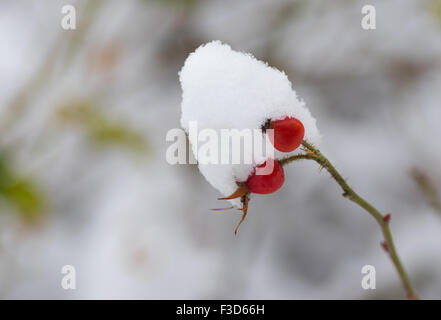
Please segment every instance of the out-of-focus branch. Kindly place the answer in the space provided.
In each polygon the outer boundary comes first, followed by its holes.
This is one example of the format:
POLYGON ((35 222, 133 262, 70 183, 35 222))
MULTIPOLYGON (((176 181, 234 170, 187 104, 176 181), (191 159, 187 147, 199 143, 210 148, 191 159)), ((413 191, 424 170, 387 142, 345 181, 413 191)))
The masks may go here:
POLYGON ((61 57, 63 61, 62 65, 66 68, 72 62, 73 58, 78 51, 78 47, 81 45, 84 38, 92 25, 97 14, 103 2, 102 0, 95 1, 87 1, 83 9, 84 14, 75 31, 76 32, 68 33, 61 31, 47 55, 40 64, 28 81, 21 86, 22 87, 14 96, 8 106, 0 121, 0 134, 4 134, 16 124, 27 110, 35 96, 47 85, 51 77, 56 66, 55 61, 61 57))

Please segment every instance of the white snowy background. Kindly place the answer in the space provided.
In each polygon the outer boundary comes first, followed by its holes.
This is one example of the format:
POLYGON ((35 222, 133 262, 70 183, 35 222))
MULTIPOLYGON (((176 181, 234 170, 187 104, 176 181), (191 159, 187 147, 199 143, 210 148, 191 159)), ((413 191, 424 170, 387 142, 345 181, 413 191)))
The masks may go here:
POLYGON ((418 293, 425 299, 441 299, 441 214, 429 203, 410 172, 413 167, 427 175, 436 188, 441 188, 441 0, 395 0, 369 1, 377 10, 377 30, 367 32, 360 27, 362 1, 324 0, 285 1, 281 0, 154 0, 110 1, 9 0, 0 2, 0 160, 5 168, 0 176, 0 298, 58 298, 62 299, 117 298, 346 299, 405 298, 404 292, 391 262, 380 247, 381 234, 373 218, 342 196, 339 187, 313 163, 303 162, 287 166, 285 186, 276 194, 253 197, 247 218, 236 237, 232 232, 240 216, 229 212, 215 213, 208 209, 224 205, 217 200, 218 192, 207 183, 194 165, 169 166, 165 160, 167 130, 179 127, 181 92, 177 74, 189 52, 209 40, 222 40, 237 50, 246 51, 286 72, 298 94, 305 99, 323 135, 322 151, 331 159, 353 188, 383 212, 392 214, 391 226, 398 251, 418 293), (77 7, 77 31, 65 31, 60 27, 62 5, 71 3, 77 7), (68 264, 76 267, 77 290, 61 289, 61 267, 68 264), (361 267, 367 264, 376 266, 376 290, 361 289, 361 267), (7 193, 2 188, 1 179, 7 177, 20 186, 7 193))

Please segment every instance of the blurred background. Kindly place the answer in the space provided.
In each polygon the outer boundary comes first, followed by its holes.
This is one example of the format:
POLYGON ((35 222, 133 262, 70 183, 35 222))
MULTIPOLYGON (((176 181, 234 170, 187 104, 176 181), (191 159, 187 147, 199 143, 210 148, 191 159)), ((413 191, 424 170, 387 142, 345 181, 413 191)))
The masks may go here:
POLYGON ((286 72, 298 94, 305 99, 324 137, 321 149, 347 179, 351 186, 384 213, 392 213, 391 226, 397 249, 418 293, 425 299, 441 299, 441 149, 441 0, 326 1, 314 0, 136 0, 126 1, 2 0, 0 10, 0 298, 85 299, 127 298, 170 299, 395 299, 406 298, 396 272, 380 246, 381 232, 372 217, 342 196, 338 185, 312 162, 298 162, 287 167, 285 186, 275 194, 252 198, 247 219, 236 236, 232 233, 240 216, 228 211, 214 212, 209 209, 224 206, 216 199, 220 194, 207 183, 194 165, 169 166, 165 160, 167 130, 179 127, 181 92, 177 74, 189 53, 205 41, 222 40, 237 50, 248 52, 286 72), (377 29, 368 31, 361 29, 361 7, 367 3, 376 6, 377 29), (75 5, 77 30, 62 30, 60 23, 63 4, 75 5), (376 266, 376 290, 361 289, 361 268, 367 264, 376 266), (76 290, 62 290, 62 265, 73 265, 76 269, 76 290))

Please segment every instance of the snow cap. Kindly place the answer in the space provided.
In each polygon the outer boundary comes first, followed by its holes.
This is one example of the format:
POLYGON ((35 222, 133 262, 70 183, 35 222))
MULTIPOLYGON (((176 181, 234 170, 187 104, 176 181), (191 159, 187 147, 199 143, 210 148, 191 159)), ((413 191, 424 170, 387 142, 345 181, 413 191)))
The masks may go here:
MULTIPOLYGON (((183 92, 181 125, 188 133, 190 121, 197 121, 198 130, 209 128, 217 131, 221 129, 260 129, 268 119, 277 120, 287 117, 295 117, 301 121, 305 129, 305 139, 316 145, 320 142, 320 134, 316 126, 316 120, 312 117, 303 100, 299 99, 285 73, 269 66, 265 63, 256 59, 250 54, 234 51, 230 46, 219 41, 214 41, 201 46, 189 55, 179 75, 183 92)), ((236 181, 245 181, 253 171, 255 165, 262 163, 265 159, 259 159, 253 164, 237 164, 233 165, 217 164, 198 164, 201 172, 211 185, 217 189, 225 196, 230 194, 237 188, 236 181)), ((300 152, 299 148, 293 152, 285 153, 274 150, 275 159, 280 159, 300 152)), ((196 145, 195 137, 189 136, 190 144, 196 145)), ((238 205, 240 201, 236 199, 231 203, 238 205)), ((196 156, 197 150, 193 147, 193 152, 196 156)))

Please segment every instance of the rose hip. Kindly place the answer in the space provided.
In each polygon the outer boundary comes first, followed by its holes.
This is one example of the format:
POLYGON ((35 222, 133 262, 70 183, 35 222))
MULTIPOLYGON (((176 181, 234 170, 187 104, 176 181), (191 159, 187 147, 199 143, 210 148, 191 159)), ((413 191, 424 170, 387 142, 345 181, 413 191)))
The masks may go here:
MULTIPOLYGON (((250 192, 260 194, 269 194, 274 192, 281 188, 284 182, 284 172, 283 168, 278 161, 274 161, 273 159, 269 159, 274 165, 273 169, 271 173, 267 175, 258 175, 255 170, 252 175, 249 176, 245 184, 250 192)), ((265 162, 256 168, 262 168, 266 166, 268 162, 265 162)))
POLYGON ((304 127, 302 123, 297 119, 293 117, 287 117, 281 120, 271 121, 269 128, 274 130, 274 135, 269 136, 271 142, 276 149, 282 152, 290 152, 298 148, 302 142, 304 135, 304 127))

